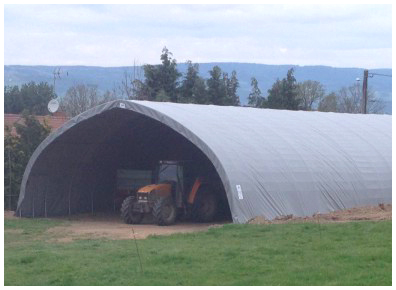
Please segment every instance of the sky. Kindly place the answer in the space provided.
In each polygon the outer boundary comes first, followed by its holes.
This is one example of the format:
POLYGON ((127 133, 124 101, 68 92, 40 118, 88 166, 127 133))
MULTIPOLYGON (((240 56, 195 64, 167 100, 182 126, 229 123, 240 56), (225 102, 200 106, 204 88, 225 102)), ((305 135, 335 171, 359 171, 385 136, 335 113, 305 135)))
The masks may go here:
POLYGON ((173 54, 178 63, 190 60, 197 63, 210 62, 239 62, 268 64, 323 65, 337 67, 392 68, 392 5, 226 5, 4 5, 4 65, 66 65, 109 66, 130 66, 134 64, 159 63, 162 49, 165 45, 173 54))

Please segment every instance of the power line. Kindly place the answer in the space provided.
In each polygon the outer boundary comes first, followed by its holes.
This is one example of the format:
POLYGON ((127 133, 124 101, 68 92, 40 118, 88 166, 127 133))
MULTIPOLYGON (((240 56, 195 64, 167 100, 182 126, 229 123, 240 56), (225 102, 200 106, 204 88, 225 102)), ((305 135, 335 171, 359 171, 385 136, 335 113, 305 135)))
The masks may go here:
POLYGON ((369 76, 372 77, 375 75, 388 77, 392 77, 392 75, 385 74, 375 73, 369 73, 369 76))
POLYGON ((376 76, 380 76, 391 77, 393 76, 388 74, 372 73, 370 72, 366 69, 364 70, 363 87, 363 97, 362 112, 363 114, 367 114, 367 106, 368 98, 367 91, 368 81, 368 77, 374 78, 372 77, 376 76))

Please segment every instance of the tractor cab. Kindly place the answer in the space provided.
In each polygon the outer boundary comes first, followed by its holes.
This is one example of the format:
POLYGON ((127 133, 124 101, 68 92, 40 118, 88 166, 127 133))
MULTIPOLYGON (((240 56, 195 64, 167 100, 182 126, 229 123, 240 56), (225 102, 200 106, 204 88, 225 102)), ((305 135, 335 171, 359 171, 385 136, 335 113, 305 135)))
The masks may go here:
POLYGON ((160 161, 155 170, 154 175, 155 183, 157 184, 168 181, 181 182, 183 178, 183 163, 186 163, 182 161, 160 161))
POLYGON ((173 197, 176 203, 177 207, 182 207, 184 202, 189 198, 186 195, 192 187, 195 180, 195 175, 192 171, 193 167, 193 161, 160 161, 155 170, 154 171, 154 184, 160 184, 169 183, 172 187, 171 189, 173 197))

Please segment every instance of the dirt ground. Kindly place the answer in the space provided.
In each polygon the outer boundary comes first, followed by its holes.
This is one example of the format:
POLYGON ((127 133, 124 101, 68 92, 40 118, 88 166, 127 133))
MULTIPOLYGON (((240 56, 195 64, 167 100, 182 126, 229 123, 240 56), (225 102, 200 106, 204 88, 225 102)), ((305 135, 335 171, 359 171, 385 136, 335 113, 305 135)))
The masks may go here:
POLYGON ((282 216, 278 217, 271 221, 267 220, 262 217, 257 217, 247 222, 253 224, 277 224, 282 223, 305 222, 317 222, 321 223, 340 222, 360 221, 365 220, 377 221, 384 220, 392 220, 392 204, 380 204, 376 206, 372 206, 358 207, 345 210, 336 211, 324 214, 317 213, 312 216, 302 217, 295 217, 292 215, 282 216))
MULTIPOLYGON (((62 218, 52 218, 56 220, 67 220, 66 225, 53 227, 48 230, 53 241, 60 242, 70 242, 76 239, 93 238, 124 239, 143 239, 151 235, 167 235, 175 233, 186 233, 198 231, 205 231, 212 227, 220 227, 229 222, 207 223, 190 223, 184 222, 169 226, 158 226, 153 224, 149 217, 139 225, 129 225, 124 223, 118 214, 81 214, 62 218)), ((318 222, 322 223, 370 220, 376 221, 392 219, 392 204, 380 204, 376 206, 370 206, 355 208, 323 214, 318 213, 309 217, 294 217, 291 215, 278 217, 271 221, 261 217, 252 218, 248 223, 253 224, 271 224, 286 223, 309 222, 318 222)), ((4 215, 5 219, 18 219, 9 211, 5 211, 4 215)))
MULTIPOLYGON (((217 223, 195 223, 183 222, 170 226, 159 226, 154 224, 150 218, 145 218, 142 224, 132 226, 124 223, 119 214, 105 213, 98 213, 94 215, 84 214, 74 215, 70 217, 61 217, 51 218, 54 220, 60 220, 67 221, 66 225, 58 226, 50 228, 47 232, 51 234, 53 240, 57 242, 70 242, 76 239, 93 238, 104 238, 120 240, 121 239, 134 239, 143 239, 151 235, 167 235, 177 233, 186 233, 200 231, 204 231, 211 227, 221 226, 225 222, 217 223)), ((5 219, 17 219, 12 211, 5 211, 5 219)))
POLYGON ((14 216, 14 211, 10 211, 6 210, 4 212, 4 219, 16 219, 18 218, 14 216))
POLYGON ((79 237, 103 237, 111 239, 131 239, 135 237, 137 239, 143 239, 151 235, 167 235, 175 233, 185 233, 199 231, 205 231, 210 227, 216 225, 213 223, 204 223, 200 224, 194 223, 180 223, 170 226, 160 226, 153 224, 147 220, 138 225, 129 225, 124 223, 118 215, 107 215, 106 214, 93 216, 89 215, 80 215, 71 219, 71 224, 67 226, 60 226, 49 229, 49 232, 59 235, 60 234, 68 233, 67 236, 60 240, 66 241, 71 238, 73 239, 79 237))

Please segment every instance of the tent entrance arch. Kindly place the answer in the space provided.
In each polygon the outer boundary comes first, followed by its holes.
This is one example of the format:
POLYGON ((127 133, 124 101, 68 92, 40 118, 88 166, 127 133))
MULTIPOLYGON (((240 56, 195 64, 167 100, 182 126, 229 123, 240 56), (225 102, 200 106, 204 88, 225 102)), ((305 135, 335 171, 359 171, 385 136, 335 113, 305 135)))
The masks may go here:
MULTIPOLYGON (((114 210, 114 202, 117 178, 117 170, 153 170, 160 160, 188 160, 203 171, 210 172, 214 183, 222 184, 219 176, 213 165, 202 151, 179 133, 160 122, 137 112, 116 107, 98 114, 78 123, 52 141, 37 158, 27 181, 25 190, 32 193, 26 196, 19 208, 21 216, 48 216, 73 214, 87 212, 110 211, 114 210)), ((224 190, 221 184, 221 191, 216 193, 220 198, 225 213, 230 212, 224 190)))

